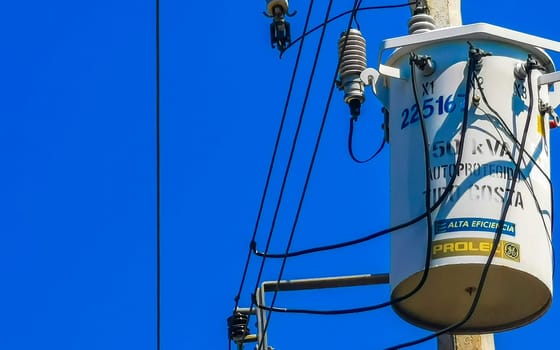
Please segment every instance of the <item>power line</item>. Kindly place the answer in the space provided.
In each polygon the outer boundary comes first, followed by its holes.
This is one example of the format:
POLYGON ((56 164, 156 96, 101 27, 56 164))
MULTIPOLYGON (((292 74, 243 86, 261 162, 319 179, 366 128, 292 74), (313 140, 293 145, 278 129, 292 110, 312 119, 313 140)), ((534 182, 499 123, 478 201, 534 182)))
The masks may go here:
MULTIPOLYGON (((404 223, 393 226, 356 239, 322 246, 309 248, 288 253, 288 257, 294 257, 306 255, 314 253, 339 249, 359 244, 372 240, 401 229, 405 228, 414 224, 425 218, 428 212, 425 212, 420 215, 404 223)), ((492 109, 486 100, 486 97, 482 90, 481 95, 485 102, 492 111, 500 120, 508 135, 518 146, 520 145, 519 141, 514 137, 512 132, 507 126, 503 120, 496 111, 492 109)), ((450 191, 456 175, 455 173, 452 179, 442 195, 430 209, 431 212, 436 209, 443 202, 450 191)), ((253 253, 259 256, 265 256, 269 258, 279 259, 283 258, 286 254, 278 253, 268 253, 266 254, 257 250, 256 244, 253 244, 253 253)), ((544 171, 533 157, 524 149, 521 151, 523 151, 529 159, 532 164, 534 164, 545 177, 552 188, 552 183, 549 176, 544 171)), ((460 157, 457 158, 456 165, 460 163, 460 157)), ((462 147, 458 153, 462 154, 462 147)), ((466 123, 465 115, 463 123, 466 123)), ((475 78, 473 81, 478 82, 475 78)), ((463 135, 460 139, 464 139, 463 135)))
MULTIPOLYGON (((331 18, 326 20, 322 23, 314 27, 308 31, 304 31, 304 34, 292 41, 280 55, 281 58, 285 52, 292 46, 297 42, 301 40, 308 35, 338 19, 348 14, 355 12, 373 10, 389 9, 406 7, 417 3, 413 1, 411 2, 394 5, 386 5, 372 6, 361 8, 357 8, 356 11, 351 10, 343 12, 331 18)), ((355 19, 355 16, 351 17, 355 19)))
MULTIPOLYGON (((316 69, 326 30, 326 27, 324 27, 321 34, 313 63, 310 76, 300 113, 300 115, 288 161, 281 188, 268 239, 266 248, 268 249, 273 232, 275 223, 278 216, 279 209, 281 202, 283 193, 293 157, 295 153, 295 148, 303 119, 316 69)), ((299 216, 301 212, 303 202, 320 142, 324 125, 325 125, 326 117, 334 89, 336 78, 336 74, 331 85, 331 89, 321 126, 316 142, 312 158, 308 170, 306 178, 290 235, 285 252, 288 252, 291 246, 299 216)), ((283 259, 277 281, 281 280, 287 259, 283 259)), ((326 12, 325 18, 328 18, 333 4, 333 0, 329 0, 328 6, 326 12)), ((271 313, 268 313, 263 333, 265 335, 270 321, 271 313)), ((278 293, 274 291, 271 306, 274 306, 278 293)), ((265 259, 264 257, 261 266, 261 273, 264 266, 265 259)), ((261 349, 263 343, 261 340, 257 350, 261 349)), ((356 5, 359 0, 355 0, 354 9, 356 5)), ((349 28, 351 25, 352 17, 350 19, 349 28)), ((254 289, 258 289, 258 282, 254 289)))
MULTIPOLYGON (((282 276, 287 257, 292 257, 307 254, 318 251, 334 249, 332 245, 327 248, 323 247, 315 248, 311 248, 315 251, 308 250, 290 253, 289 251, 300 213, 301 208, 310 176, 321 137, 325 119, 323 119, 323 123, 320 130, 312 160, 308 170, 306 181, 302 193, 298 209, 287 246, 285 254, 268 254, 269 245, 274 229, 274 225, 281 201, 284 185, 290 169, 291 157, 295 149, 295 145, 297 140, 297 136, 299 132, 299 126, 294 139, 294 143, 292 145, 292 150, 286 171, 282 188, 276 209, 275 216, 269 236, 265 253, 256 252, 256 245, 255 241, 256 235, 256 227, 251 244, 251 248, 249 251, 248 259, 250 259, 251 249, 259 256, 263 257, 263 261, 261 267, 258 280, 262 277, 262 273, 264 266, 264 260, 268 258, 279 258, 283 259, 278 281, 280 281, 282 276)), ((527 124, 525 126, 525 132, 524 132, 521 145, 517 139, 514 139, 517 145, 520 146, 520 152, 518 161, 516 163, 515 172, 518 174, 513 176, 514 180, 511 184, 511 191, 515 188, 518 176, 521 171, 521 163, 528 164, 523 157, 526 152, 529 157, 531 162, 536 163, 534 159, 528 154, 525 148, 525 143, 527 134, 526 130, 528 125, 532 108, 533 100, 532 92, 530 91, 531 95, 530 108, 529 108, 527 124)), ((494 239, 494 248, 487 261, 481 279, 479 283, 479 290, 481 290, 484 285, 486 276, 484 272, 488 270, 496 251, 495 247, 497 246, 496 241, 497 239, 498 243, 502 233, 504 221, 507 214, 508 206, 506 203, 502 212, 502 218, 500 222, 501 227, 496 232, 494 239)), ((463 323, 451 326, 429 337, 425 337, 428 339, 408 343, 390 348, 391 349, 415 345, 427 340, 434 338, 442 332, 446 333, 450 331, 449 329, 453 330, 467 322, 474 312, 478 301, 475 297, 475 301, 471 306, 470 314, 462 321, 463 323)), ((422 215, 412 220, 419 219, 414 222, 418 222, 426 217, 430 226, 431 223, 431 213, 442 203, 440 202, 433 206, 430 206, 430 200, 429 193, 432 191, 426 190, 426 212, 422 215)), ((304 34, 301 38, 295 40, 301 40, 300 51, 298 51, 298 62, 304 37, 322 26, 324 27, 336 18, 330 20, 326 20, 323 24, 304 34)), ((257 305, 257 307, 274 312, 281 310, 273 306, 276 299, 276 293, 275 291, 272 306, 268 307, 257 305)), ((309 310, 303 310, 293 309, 289 310, 285 309, 281 312, 315 313, 324 313, 322 311, 317 311, 309 312, 309 310)), ((247 271, 249 261, 247 261, 242 281, 242 285, 236 298, 236 308, 239 299, 247 271)), ((425 145, 425 151, 428 150, 426 143, 426 134, 423 123, 422 111, 419 107, 420 118, 422 126, 425 145)), ((473 81, 471 78, 476 75, 473 73, 472 77, 469 73, 467 80, 467 90, 468 92, 473 81)), ((416 89, 414 81, 414 69, 412 73, 413 86, 416 104, 419 105, 418 98, 416 95, 416 89)), ((350 151, 353 159, 353 154, 351 148, 351 138, 353 125, 351 120, 350 128, 349 145, 350 151)), ((353 20, 359 25, 356 20, 355 15, 358 10, 364 10, 362 9, 353 9, 352 12, 351 22, 353 20)), ((330 314, 342 314, 341 310, 334 310, 335 311, 324 311, 330 314)), ((272 169, 273 161, 269 170, 269 178, 267 178, 267 183, 265 190, 268 188, 268 183, 272 169)), ((264 332, 266 334, 266 327, 268 327, 271 315, 269 313, 264 332)), ((427 172, 426 174, 427 188, 429 190, 430 183, 427 172)), ((354 309, 347 309, 354 311, 348 312, 342 310, 346 313, 360 312, 354 310, 363 309, 365 308, 358 308, 354 309)), ((325 115, 328 113, 330 99, 329 95, 329 101, 326 106, 325 115)), ((259 213, 259 219, 263 209, 262 208, 262 203, 264 203, 264 194, 259 213)), ((323 39, 322 35, 317 54, 319 53, 323 39)), ((550 183, 549 178, 539 166, 539 168, 550 183)), ((534 192, 529 188, 532 193, 538 207, 538 201, 535 197, 534 192)), ((465 111, 465 115, 468 116, 468 102, 465 111)), ((379 153, 385 143, 382 143, 381 147, 375 154, 379 153)), ((288 104, 288 100, 285 106, 284 113, 285 115, 288 104)), ((429 241, 431 238, 430 227, 428 227, 429 235, 429 241)), ((306 100, 308 95, 311 82, 306 93, 306 100)), ((429 162, 429 154, 426 154, 426 161, 429 162)), ((426 165, 426 171, 430 170, 430 165, 426 165)), ((301 113, 303 115, 305 108, 305 102, 301 113)), ((429 255, 427 255, 427 263, 429 268, 429 255)), ((467 93, 465 98, 469 99, 470 93, 467 93)), ((396 229, 391 229, 383 234, 391 232, 396 229)), ((446 189, 451 190, 453 186, 448 186, 446 189)), ((509 153, 508 155, 514 163, 514 160, 509 153)), ((427 273, 428 268, 424 268, 424 273, 427 273)), ((511 202, 511 196, 509 196, 507 201, 511 202)), ((463 126, 467 127, 466 121, 464 121, 463 126)), ((358 243, 349 244, 345 241, 346 246, 358 243)), ((428 245, 428 253, 430 250, 430 242, 428 245)), ((290 91, 289 95, 290 97, 292 85, 290 85, 290 91)), ((446 194, 439 198, 444 198, 448 195, 446 194)), ((409 222, 406 226, 411 225, 413 222, 409 222)), ((469 58, 469 70, 470 68, 471 62, 469 58)), ((491 109, 493 108, 487 103, 488 107, 491 109)), ((358 8, 361 3, 363 1, 359 1, 358 8)), ((507 130, 507 125, 503 124, 503 125, 507 130)), ((393 304, 392 300, 388 305, 393 304)), ((458 162, 460 162, 460 157, 458 157, 458 162)), ((462 143, 464 140, 464 136, 461 141, 462 143)), ((527 184, 528 188, 531 184, 527 184)), ((310 81, 312 80, 313 74, 312 75, 310 81)), ((330 10, 330 3, 329 5, 329 12, 330 10)), ((497 117, 501 119, 498 114, 497 117)), ((259 350, 261 347, 259 343, 259 350)), ((372 239, 371 237, 366 240, 372 239)), ((349 12, 345 12, 346 15, 349 12)), ((331 91, 331 97, 332 95, 332 89, 331 91)), ((276 147, 275 149, 275 155, 276 153, 276 147)), ((450 182, 451 185, 454 182, 450 182)), ((531 90, 532 86, 529 87, 531 90)), ((257 282, 258 287, 259 282, 257 282)))
MULTIPOLYGON (((423 286, 428 276, 431 259, 430 257, 432 237, 431 214, 448 196, 455 182, 457 176, 457 172, 455 172, 446 188, 434 205, 430 207, 431 200, 429 195, 431 184, 429 184, 429 174, 426 172, 426 212, 413 220, 397 226, 402 226, 399 229, 413 224, 425 218, 428 218, 428 233, 425 265, 420 281, 411 291, 399 297, 392 300, 374 305, 349 309, 329 310, 289 309, 283 308, 265 307, 266 310, 278 312, 323 315, 337 315, 358 313, 371 311, 399 303, 409 298, 419 291, 423 286)), ((457 156, 456 164, 460 164, 462 160, 464 148, 464 144, 468 127, 468 108, 466 106, 463 112, 463 119, 461 127, 461 136, 457 156)), ((421 122, 425 119, 420 108, 419 103, 413 66, 411 60, 411 66, 412 88, 419 112, 421 122)), ((425 166, 427 172, 430 168, 429 153, 427 134, 423 131, 425 166)), ((470 96, 472 77, 474 74, 474 70, 467 76, 465 96, 470 96)), ((394 232, 390 229, 381 231, 384 234, 394 232)), ((382 236, 378 234, 375 238, 382 236)))
POLYGON ((155 0, 155 15, 156 71, 156 349, 160 350, 161 346, 161 204, 161 189, 160 166, 160 7, 159 0, 155 0))
MULTIPOLYGON (((405 228, 414 224, 425 218, 430 213, 441 205, 445 200, 453 188, 455 180, 459 173, 455 171, 442 194, 434 204, 428 210, 416 217, 408 221, 383 230, 378 231, 369 235, 352 240, 328 245, 305 249, 293 252, 282 254, 273 254, 265 252, 259 252, 256 248, 256 243, 253 244, 253 253, 262 257, 281 259, 288 257, 293 257, 305 255, 323 251, 333 250, 351 246, 366 242, 401 229, 405 228)), ((468 110, 465 106, 461 131, 461 140, 457 154, 456 166, 461 163, 464 148, 464 142, 468 126, 468 110)), ((465 96, 466 95, 470 94, 472 79, 467 79, 465 96)))
MULTIPOLYGON (((288 91, 284 106, 280 124, 267 174, 264 188, 259 207, 257 216, 252 235, 251 241, 254 242, 257 234, 269 189, 271 178, 279 148, 281 138, 286 120, 288 107, 290 103, 296 76, 304 44, 304 40, 302 40, 299 46, 294 66, 291 77, 288 91)), ((235 297, 235 303, 234 312, 237 309, 247 275, 252 253, 252 243, 250 244, 240 284, 237 295, 235 297)), ((314 1, 311 0, 309 4, 308 10, 304 26, 304 31, 306 30, 309 24, 310 17, 312 10, 314 1)), ((260 280, 261 273, 260 271, 258 280, 260 280)))
MULTIPOLYGON (((357 18, 357 11, 353 11, 352 13, 352 17, 357 29, 360 31, 361 31, 361 27, 359 22, 357 18)), ((360 0, 357 5, 357 6, 355 7, 360 8, 363 1, 364 0, 360 0)))

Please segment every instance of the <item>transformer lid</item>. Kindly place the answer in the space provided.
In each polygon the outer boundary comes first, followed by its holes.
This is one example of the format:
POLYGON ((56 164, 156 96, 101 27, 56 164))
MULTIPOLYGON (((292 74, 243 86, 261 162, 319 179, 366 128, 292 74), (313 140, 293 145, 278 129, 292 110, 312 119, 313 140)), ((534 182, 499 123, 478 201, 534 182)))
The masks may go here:
POLYGON ((390 66, 404 56, 415 50, 430 44, 434 44, 460 40, 486 40, 513 45, 524 49, 532 54, 546 67, 549 72, 554 72, 555 70, 553 62, 544 50, 548 50, 560 52, 560 42, 555 41, 485 23, 478 23, 456 27, 446 27, 423 33, 392 38, 382 41, 380 48, 378 60, 379 67, 384 65, 382 61, 384 52, 389 49, 397 49, 388 60, 386 64, 390 66))

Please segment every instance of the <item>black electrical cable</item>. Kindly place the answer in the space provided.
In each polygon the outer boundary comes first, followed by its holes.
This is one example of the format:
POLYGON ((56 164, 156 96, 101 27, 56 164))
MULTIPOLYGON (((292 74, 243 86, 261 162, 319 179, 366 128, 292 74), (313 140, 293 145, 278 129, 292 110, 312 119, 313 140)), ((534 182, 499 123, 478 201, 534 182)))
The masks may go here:
MULTIPOLYGON (((518 146, 520 146, 520 142, 515 136, 512 131, 507 125, 503 118, 490 104, 487 99, 486 95, 479 79, 475 79, 476 84, 481 94, 482 100, 498 120, 500 122, 500 126, 503 127, 505 132, 509 139, 510 139, 518 146)), ((538 168, 542 175, 546 178, 552 188, 552 182, 550 178, 534 158, 528 151, 524 149, 523 151, 530 161, 534 165, 538 168)), ((489 121, 492 122, 492 120, 489 121)))
MULTIPOLYGON (((252 242, 253 253, 258 256, 277 259, 281 259, 285 257, 295 257, 325 251, 333 250, 351 246, 370 241, 387 234, 405 228, 414 224, 425 218, 429 213, 440 206, 447 198, 453 188, 455 180, 458 175, 456 171, 451 178, 449 183, 446 187, 442 194, 430 209, 429 211, 425 212, 414 218, 408 221, 383 230, 378 231, 369 235, 352 240, 342 242, 318 247, 310 248, 284 254, 261 252, 257 250, 256 242, 252 242)), ((465 107, 461 129, 461 139, 457 153, 456 167, 461 163, 464 148, 464 142, 468 125, 468 108, 465 107)), ((472 80, 470 77, 466 83, 466 90, 465 94, 466 98, 470 95, 472 80)), ((469 67, 469 77, 474 74, 474 67, 469 67)))
MULTIPOLYGON (((537 208, 536 208, 539 213, 549 241, 551 241, 551 237, 550 233, 546 224, 546 220, 543 214, 537 197, 530 177, 526 177, 522 174, 523 181, 527 188, 531 194, 537 208)), ((481 110, 486 115, 498 134, 503 145, 506 142, 504 138, 501 134, 500 128, 496 126, 489 116, 490 115, 479 106, 477 108, 481 110)), ((533 162, 533 164, 543 172, 544 177, 549 180, 548 183, 551 190, 551 183, 549 177, 543 171, 538 164, 533 162)), ((515 160, 512 154, 508 151, 504 152, 514 164, 515 160)), ((534 158, 527 153, 529 152, 524 152, 529 158, 533 159, 534 158)), ((523 161, 522 165, 527 166, 529 162, 523 161)), ((518 139, 514 139, 514 143, 518 143, 518 139)), ((499 125, 504 127, 506 125, 499 125)))
MULTIPOLYGON (((315 55, 309 80, 300 113, 298 124, 296 129, 292 146, 287 164, 282 183, 279 196, 274 213, 267 243, 267 251, 270 244, 278 215, 285 187, 295 152, 296 145, 310 93, 322 46, 326 31, 326 27, 323 27, 315 55)), ((317 152, 320 142, 324 125, 326 120, 326 116, 332 95, 333 89, 331 89, 331 96, 329 96, 329 100, 318 136, 316 142, 314 152, 309 166, 305 183, 302 192, 289 239, 287 245, 286 252, 288 252, 294 237, 295 230, 302 207, 303 202, 310 178, 317 152)), ((259 273, 259 277, 254 289, 256 291, 258 288, 266 259, 263 257, 259 273)), ((283 259, 278 278, 278 282, 281 280, 287 259, 283 259)), ((333 0, 329 0, 328 6, 326 12, 325 18, 328 19, 333 4, 333 0)), ((268 313, 263 333, 265 334, 270 323, 271 313, 268 313)), ((273 307, 277 297, 277 290, 274 291, 271 306, 273 307)), ((257 350, 262 350, 263 341, 259 342, 257 350)), ((336 76, 332 84, 334 88, 336 80, 336 76)), ((358 1, 354 3, 354 10, 358 1)), ((351 24, 352 18, 350 18, 349 28, 351 24)), ((254 299, 252 305, 256 302, 254 299)))
MULTIPOLYGON (((264 188, 259 207, 257 216, 254 227, 251 241, 254 241, 257 234, 269 188, 274 167, 279 148, 281 137, 283 133, 285 123, 287 116, 288 107, 290 103, 294 85, 303 49, 304 40, 301 40, 292 72, 287 95, 284 105, 282 116, 274 147, 273 152, 269 166, 264 188)), ((233 311, 235 313, 238 307, 244 285, 246 280, 252 254, 252 249, 250 246, 247 256, 238 292, 234 298, 235 304, 233 311)), ((304 31, 308 27, 313 7, 314 0, 309 1, 308 9, 304 26, 304 31)), ((231 350, 231 340, 227 341, 231 350)))
MULTIPOLYGON (((427 226, 429 235, 427 247, 425 266, 421 280, 417 286, 408 293, 400 297, 393 299, 390 301, 370 306, 347 309, 329 310, 294 309, 267 307, 258 304, 257 306, 268 311, 276 312, 309 314, 320 315, 337 315, 348 314, 372 311, 378 309, 398 303, 410 297, 420 290, 427 278, 429 269, 432 237, 432 231, 431 226, 427 226)), ((451 191, 457 175, 456 171, 445 190, 434 206, 430 207, 430 198, 427 194, 426 202, 427 212, 421 216, 415 223, 426 217, 430 218, 431 212, 439 206, 451 191)), ((461 127, 461 137, 457 154, 457 164, 461 163, 468 126, 468 105, 466 105, 463 114, 463 119, 461 127)), ((471 84, 474 73, 474 63, 472 63, 472 58, 469 58, 465 95, 468 100, 471 92, 471 84)), ((429 146, 424 142, 425 159, 427 159, 426 171, 428 172, 430 168, 429 159, 429 146)), ((412 85, 416 103, 420 105, 417 94, 416 83, 413 70, 412 76, 413 84, 412 85)), ((429 190, 429 174, 426 172, 426 186, 429 190)), ((424 139, 427 143, 427 138, 423 130, 424 139)), ((421 114, 420 120, 424 119, 421 114)), ((419 113, 423 112, 419 108, 419 113)))
MULTIPOLYGON (((542 223, 547 235, 549 242, 552 243, 550 232, 549 232, 543 212, 535 192, 534 187, 531 181, 531 179, 526 177, 522 174, 523 181, 531 195, 541 218, 542 223)), ((503 144, 506 142, 502 135, 500 130, 488 117, 488 119, 493 125, 503 144)), ((515 161, 513 155, 509 152, 505 152, 505 153, 513 164, 515 161)), ((486 112, 479 106, 478 108, 488 116, 490 115, 486 112)), ((523 166, 528 166, 528 162, 523 161, 523 166)), ((546 174, 542 174, 547 178, 549 177, 546 174)), ((550 187, 550 181, 549 184, 550 187)))
MULTIPOLYGON (((288 241, 285 252, 285 256, 282 262, 278 276, 277 283, 281 281, 282 277, 287 261, 287 254, 289 253, 299 219, 302 210, 306 192, 309 184, 312 172, 317 156, 320 143, 324 129, 332 98, 340 65, 340 61, 339 60, 332 81, 321 124, 316 140, 311 160, 308 169, 305 181, 298 205, 294 220, 288 241)), ((324 37, 326 26, 325 26, 322 32, 319 41, 319 46, 315 58, 312 73, 314 72, 324 37)), ((353 18, 358 7, 359 0, 355 0, 350 19, 347 27, 346 32, 350 30, 353 18)), ((275 290, 271 302, 271 308, 273 308, 278 294, 278 290, 275 290)), ((268 327, 272 313, 268 313, 267 320, 265 324, 265 328, 264 333, 266 333, 266 328, 268 327)), ((330 0, 327 10, 326 19, 328 19, 333 1, 330 0)), ((342 47, 342 52, 345 49, 348 41, 348 37, 347 35, 342 47)), ((307 88, 309 93, 310 84, 307 88)), ((304 102, 307 100, 307 93, 304 102)), ((261 343, 258 350, 260 350, 262 343, 261 343)))
MULTIPOLYGON (((304 34, 294 40, 288 45, 284 51, 279 54, 281 58, 285 52, 292 46, 297 42, 301 40, 308 35, 338 19, 348 14, 353 13, 353 10, 349 10, 341 13, 331 18, 326 20, 322 23, 314 27, 308 31, 304 31, 304 34)), ((394 5, 387 5, 371 6, 362 8, 358 8, 355 12, 371 10, 377 10, 399 8, 405 7, 416 4, 416 1, 394 5)))
POLYGON ((431 261, 431 252, 433 241, 433 226, 431 204, 431 182, 430 178, 431 164, 429 145, 429 138, 427 133, 425 119, 422 107, 419 100, 416 82, 415 61, 416 55, 412 52, 409 62, 411 70, 411 81, 414 98, 419 115, 421 129, 424 149, 425 167, 425 187, 426 191, 425 198, 426 222, 427 228, 427 245, 426 249, 424 269, 420 280, 416 287, 409 292, 402 296, 391 300, 392 304, 400 302, 407 299, 417 293, 424 285, 429 273, 431 261))
MULTIPOLYGON (((476 78, 476 82, 480 92, 482 100, 498 120, 500 122, 500 126, 504 128, 509 139, 510 139, 518 146, 520 146, 520 142, 514 135, 507 125, 504 120, 498 112, 492 107, 488 101, 485 93, 480 81, 476 78)), ((551 178, 549 176, 542 168, 534 158, 527 150, 524 149, 522 150, 529 159, 532 164, 538 169, 545 178, 549 184, 551 192, 551 201, 553 197, 552 192, 553 186, 551 178)), ((489 121, 493 124, 492 120, 489 121)), ((553 223, 553 220, 550 221, 553 223)))
MULTIPOLYGON (((525 155, 530 161, 540 172, 544 176, 548 183, 550 193, 551 213, 550 221, 551 229, 549 230, 539 203, 533 188, 528 179, 524 179, 524 182, 531 193, 540 215, 543 222, 543 226, 546 232, 548 240, 550 244, 553 263, 553 277, 555 272, 555 253, 552 241, 551 232, 553 232, 554 220, 554 198, 552 181, 548 174, 542 168, 530 153, 526 149, 522 149, 525 155)), ((520 143, 499 113, 496 111, 488 101, 480 80, 479 79, 475 79, 478 89, 479 89, 482 100, 494 115, 500 124, 500 126, 505 132, 507 137, 515 143, 519 147, 520 143)), ((501 138, 503 143, 505 142, 501 136, 499 128, 495 125, 493 120, 488 117, 488 119, 492 124, 501 138)), ((516 162, 510 152, 506 152, 512 162, 516 162)), ((479 106, 478 108, 481 109, 487 116, 490 115, 479 106)), ((524 162, 526 166, 528 164, 524 162)))
MULTIPOLYGON (((532 183, 529 178, 523 177, 523 181, 527 187, 531 195, 542 222, 550 247, 552 260, 552 274, 554 279, 555 271, 555 251, 552 242, 551 232, 553 231, 553 224, 554 204, 553 189, 551 180, 548 176, 540 167, 534 160, 532 156, 527 152, 525 152, 530 159, 533 164, 541 171, 543 175, 548 181, 549 185, 549 189, 551 197, 550 199, 551 203, 550 220, 551 228, 549 231, 547 224, 542 208, 534 190, 532 183)), ((496 130, 502 141, 505 142, 501 134, 499 128, 489 119, 496 130)), ((515 161, 512 155, 508 152, 506 152, 509 158, 512 162, 516 162, 515 161)), ((481 107, 477 107, 482 111, 488 116, 488 113, 484 111, 481 107)), ((523 165, 527 166, 528 164, 524 160, 523 165)), ((517 138, 514 142, 518 143, 517 138)))
POLYGON ((160 74, 160 9, 159 0, 155 0, 155 52, 156 95, 155 99, 156 107, 156 136, 155 134, 156 142, 156 349, 160 350, 161 344, 161 204, 161 193, 160 160, 160 74))
MULTIPOLYGON (((299 46, 295 62, 290 81, 289 87, 282 114, 281 120, 274 147, 263 191, 252 235, 251 242, 255 240, 258 230, 268 192, 276 159, 278 153, 280 142, 284 127, 287 115, 288 107, 290 103, 296 76, 303 49, 304 40, 302 40, 299 46)), ((246 279, 252 254, 252 249, 250 246, 248 253, 241 280, 237 295, 234 298, 235 302, 234 313, 238 306, 246 279)), ((308 27, 313 7, 314 0, 310 0, 304 27, 304 31, 308 27)))
MULTIPOLYGON (((352 14, 353 20, 356 25, 356 28, 360 31, 361 31, 361 27, 359 22, 357 18, 357 11, 353 11, 352 14)), ((363 1, 364 0, 359 0, 357 7, 358 9, 360 8, 363 1)))
POLYGON ((382 141, 375 153, 366 159, 362 160, 359 159, 355 156, 352 144, 354 129, 354 125, 352 125, 356 122, 356 118, 350 118, 349 124, 348 144, 348 148, 349 154, 352 160, 357 163, 361 164, 366 163, 374 159, 383 149, 386 142, 384 137, 383 136, 382 141))
MULTIPOLYGON (((551 228, 549 231, 541 208, 533 188, 528 179, 524 179, 524 182, 531 193, 540 215, 543 222, 543 226, 546 232, 548 240, 550 244, 553 263, 553 277, 555 272, 555 256, 554 247, 552 244, 551 232, 553 231, 554 221, 553 215, 554 213, 554 204, 553 185, 549 176, 542 168, 530 153, 525 149, 521 149, 529 159, 532 164, 538 169, 545 178, 549 185, 551 208, 551 216, 550 220, 551 228)), ((480 92, 482 100, 494 115, 494 116, 498 121, 508 137, 511 140, 519 147, 520 143, 499 113, 494 109, 490 103, 489 103, 480 79, 475 79, 476 84, 480 92)), ((491 118, 488 118, 500 136, 501 137, 500 131, 491 118)), ((512 162, 515 162, 512 155, 508 152, 507 153, 512 162)), ((545 69, 538 65, 534 68, 545 69)), ((488 116, 488 114, 484 110, 483 112, 488 116)), ((481 106, 477 107, 482 110, 481 106)), ((528 163, 524 162, 525 166, 528 163)))
MULTIPOLYGON (((446 333, 452 332, 467 322, 471 318, 475 311, 481 296, 492 261, 496 253, 498 245, 500 241, 505 221, 513 196, 508 195, 506 202, 504 204, 503 208, 493 242, 492 248, 482 271, 481 276, 472 304, 464 318, 460 321, 435 333, 417 340, 405 343, 385 349, 387 350, 395 350, 416 345, 435 338, 446 333)), ((529 92, 530 98, 528 111, 520 148, 519 157, 516 163, 513 176, 510 187, 510 193, 514 191, 521 169, 521 164, 523 157, 523 151, 525 147, 533 106, 533 96, 531 76, 531 70, 528 69, 529 92)))

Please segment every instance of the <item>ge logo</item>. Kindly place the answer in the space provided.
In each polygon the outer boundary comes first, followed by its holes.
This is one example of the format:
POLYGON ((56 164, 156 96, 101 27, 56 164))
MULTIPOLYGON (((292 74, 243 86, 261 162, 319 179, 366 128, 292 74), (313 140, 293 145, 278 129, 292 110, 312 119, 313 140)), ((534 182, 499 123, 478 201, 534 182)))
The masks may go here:
POLYGON ((515 244, 511 243, 507 243, 504 247, 504 251, 506 256, 512 259, 518 259, 519 257, 519 249, 515 244))

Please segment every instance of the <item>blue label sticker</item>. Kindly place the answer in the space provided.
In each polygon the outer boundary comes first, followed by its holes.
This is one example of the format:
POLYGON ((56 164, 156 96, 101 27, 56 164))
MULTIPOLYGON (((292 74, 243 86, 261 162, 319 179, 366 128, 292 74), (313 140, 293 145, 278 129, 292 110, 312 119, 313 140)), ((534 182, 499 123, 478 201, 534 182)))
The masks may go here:
MULTIPOLYGON (((496 232, 499 226, 500 220, 483 218, 452 218, 454 219, 436 220, 435 225, 435 234, 441 234, 453 232, 466 231, 496 232)), ((506 235, 515 236, 516 232, 514 223, 506 221, 504 221, 502 233, 506 235)))

